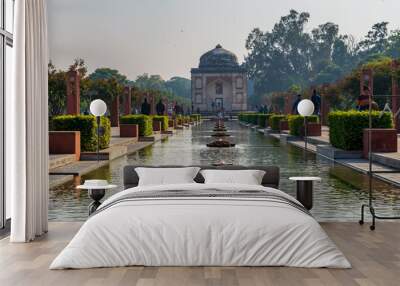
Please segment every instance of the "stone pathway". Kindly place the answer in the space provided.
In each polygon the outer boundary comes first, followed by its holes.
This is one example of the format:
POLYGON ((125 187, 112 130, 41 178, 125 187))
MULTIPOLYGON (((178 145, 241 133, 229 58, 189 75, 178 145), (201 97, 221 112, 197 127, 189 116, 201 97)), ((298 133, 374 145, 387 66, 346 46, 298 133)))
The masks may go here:
MULTIPOLYGON (((390 172, 394 171, 399 173, 378 173, 374 174, 375 177, 393 185, 400 187, 400 149, 395 153, 374 153, 373 158, 372 171, 379 171, 390 172)), ((286 131, 279 133, 271 133, 262 129, 257 130, 267 136, 270 136, 288 144, 304 149, 305 145, 304 141, 300 138, 292 136, 286 131)), ((335 159, 333 161, 363 173, 367 174, 369 170, 369 163, 367 159, 361 158, 335 159)), ((314 153, 317 153, 317 145, 329 145, 329 128, 325 126, 322 126, 322 136, 314 136, 308 138, 307 150, 314 153)), ((400 148, 400 136, 397 143, 400 148)))

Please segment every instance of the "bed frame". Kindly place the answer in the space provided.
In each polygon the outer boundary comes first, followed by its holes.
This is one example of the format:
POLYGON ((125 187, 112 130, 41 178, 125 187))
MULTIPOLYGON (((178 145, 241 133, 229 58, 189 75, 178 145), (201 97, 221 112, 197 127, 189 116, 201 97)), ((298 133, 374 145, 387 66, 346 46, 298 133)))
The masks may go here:
MULTIPOLYGON (((266 187, 279 188, 280 175, 280 171, 279 167, 275 166, 253 166, 249 167, 228 165, 222 166, 195 166, 201 168, 202 170, 206 169, 229 170, 264 170, 266 173, 262 180, 262 185, 266 187)), ((184 166, 171 165, 159 166, 151 166, 129 165, 124 167, 123 173, 123 177, 124 189, 135 187, 138 185, 139 179, 138 175, 135 170, 136 167, 161 168, 167 168, 186 167, 184 166)), ((200 183, 204 183, 204 178, 200 173, 194 178, 195 182, 200 183)))

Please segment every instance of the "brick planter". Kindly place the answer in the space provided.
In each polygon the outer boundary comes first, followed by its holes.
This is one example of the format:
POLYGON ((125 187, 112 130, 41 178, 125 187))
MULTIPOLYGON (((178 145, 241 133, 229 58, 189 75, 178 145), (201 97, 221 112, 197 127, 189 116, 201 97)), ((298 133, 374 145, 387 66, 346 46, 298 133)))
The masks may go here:
POLYGON ((161 121, 153 120, 153 132, 161 132, 161 129, 162 125, 161 121))
POLYGON ((169 120, 168 124, 169 128, 175 128, 176 126, 176 120, 172 119, 169 119, 169 120))
MULTIPOLYGON (((316 123, 311 122, 307 123, 307 136, 321 136, 321 129, 322 125, 320 123, 316 123)), ((301 129, 301 136, 304 136, 304 125, 301 129)))
POLYGON ((369 147, 368 140, 368 132, 371 131, 372 140, 371 141, 372 152, 379 152, 383 153, 388 152, 397 152, 397 129, 363 129, 363 157, 368 158, 369 147))
POLYGON ((136 124, 120 124, 120 137, 139 137, 139 126, 136 124))
POLYGON ((289 124, 287 120, 281 120, 279 123, 279 129, 280 131, 284 131, 289 130, 289 124))
POLYGON ((49 154, 75 154, 76 160, 80 159, 81 150, 80 137, 80 131, 49 131, 49 154))

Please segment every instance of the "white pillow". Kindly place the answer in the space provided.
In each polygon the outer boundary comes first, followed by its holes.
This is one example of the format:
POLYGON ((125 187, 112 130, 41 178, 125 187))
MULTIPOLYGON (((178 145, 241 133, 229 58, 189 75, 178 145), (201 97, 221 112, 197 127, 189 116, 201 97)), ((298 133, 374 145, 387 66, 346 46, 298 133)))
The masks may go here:
POLYGON ((134 169, 138 175, 139 179, 138 186, 161 185, 172 184, 176 184, 195 183, 194 180, 200 169, 201 168, 195 167, 169 168, 154 168, 138 167, 134 169))
POLYGON ((216 183, 229 183, 238 184, 257 185, 261 185, 263 178, 265 174, 265 171, 259 170, 214 170, 208 169, 200 171, 205 180, 205 184, 216 183))

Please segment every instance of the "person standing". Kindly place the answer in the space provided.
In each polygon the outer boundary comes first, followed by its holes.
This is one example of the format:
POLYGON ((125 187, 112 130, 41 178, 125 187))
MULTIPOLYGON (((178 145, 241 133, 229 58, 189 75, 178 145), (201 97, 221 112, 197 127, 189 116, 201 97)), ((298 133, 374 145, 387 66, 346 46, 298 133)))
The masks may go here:
POLYGON ((298 115, 299 114, 297 109, 298 105, 302 99, 302 95, 300 94, 298 94, 296 99, 293 104, 292 109, 292 114, 298 115))
POLYGON ((165 109, 165 108, 164 104, 163 104, 161 99, 160 99, 156 106, 156 109, 157 115, 164 115, 165 109))
POLYGON ((314 115, 320 115, 321 99, 320 95, 317 92, 315 88, 311 97, 311 101, 313 102, 314 106, 314 115))
POLYGON ((147 98, 145 98, 144 101, 141 106, 141 114, 148 115, 150 115, 150 105, 147 101, 147 98))

